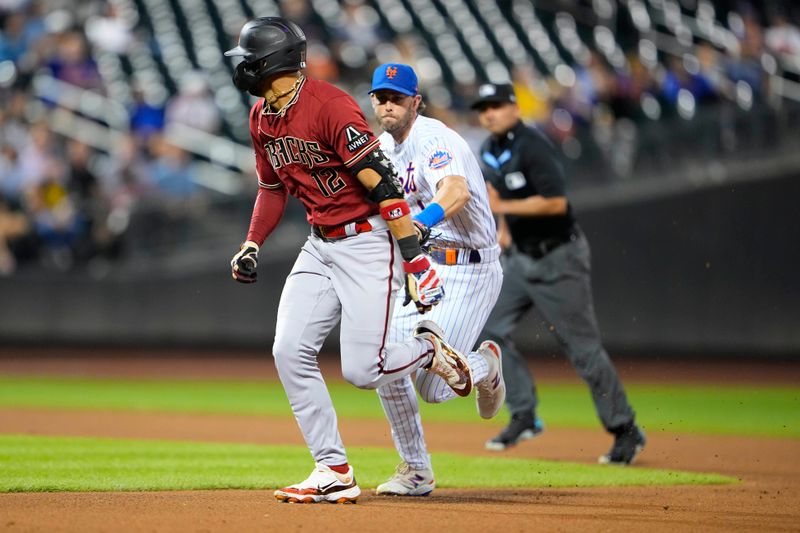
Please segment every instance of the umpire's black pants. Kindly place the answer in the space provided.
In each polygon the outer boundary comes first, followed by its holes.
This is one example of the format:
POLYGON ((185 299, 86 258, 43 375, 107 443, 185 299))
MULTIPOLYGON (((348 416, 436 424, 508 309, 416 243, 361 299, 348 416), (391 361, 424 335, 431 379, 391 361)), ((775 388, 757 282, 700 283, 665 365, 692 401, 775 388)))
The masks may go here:
POLYGON ((507 391, 506 403, 512 415, 536 410, 538 401, 535 384, 526 361, 519 353, 509 336, 529 309, 535 306, 549 324, 577 373, 589 386, 599 419, 607 430, 612 430, 633 421, 634 414, 614 366, 602 345, 594 311, 591 285, 590 248, 584 235, 580 232, 577 238, 556 248, 539 260, 515 249, 503 257, 504 281, 497 303, 489 317, 482 336, 491 338, 500 344, 503 351, 503 368, 507 391))

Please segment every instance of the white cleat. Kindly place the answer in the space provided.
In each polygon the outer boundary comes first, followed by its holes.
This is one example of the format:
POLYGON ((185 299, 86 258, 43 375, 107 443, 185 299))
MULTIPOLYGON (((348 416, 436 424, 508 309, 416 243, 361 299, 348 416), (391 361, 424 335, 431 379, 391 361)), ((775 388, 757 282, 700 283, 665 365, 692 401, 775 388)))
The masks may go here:
POLYGON ((305 481, 273 492, 279 502, 296 503, 317 503, 321 502, 338 503, 355 503, 361 492, 356 483, 352 466, 349 466, 347 474, 340 474, 332 470, 328 466, 317 463, 315 469, 305 481))
POLYGON ((466 357, 459 352, 444 340, 445 333, 435 322, 428 320, 421 320, 414 329, 414 337, 430 341, 434 348, 434 354, 430 366, 424 370, 442 377, 458 396, 466 397, 471 393, 473 385, 471 371, 466 357))
POLYGON ((435 489, 435 481, 431 469, 416 470, 411 468, 406 462, 401 462, 398 466, 394 475, 387 481, 376 488, 376 495, 405 496, 427 496, 435 489))
POLYGON ((482 342, 477 351, 486 359, 488 366, 488 373, 485 379, 480 382, 476 385, 476 401, 479 414, 483 419, 490 419, 496 416, 501 409, 504 403, 506 395, 506 386, 504 382, 502 371, 502 352, 498 344, 490 340, 482 342))

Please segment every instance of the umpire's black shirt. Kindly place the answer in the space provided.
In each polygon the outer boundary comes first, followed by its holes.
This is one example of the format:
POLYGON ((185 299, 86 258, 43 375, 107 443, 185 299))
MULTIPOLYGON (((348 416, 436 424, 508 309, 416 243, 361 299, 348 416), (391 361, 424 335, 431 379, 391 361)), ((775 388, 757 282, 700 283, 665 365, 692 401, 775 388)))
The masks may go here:
MULTIPOLYGON (((565 187, 564 172, 554 145, 539 131, 526 125, 520 121, 509 132, 501 136, 492 135, 481 146, 480 154, 484 169, 484 176, 494 186, 502 199, 521 199, 536 195, 540 195, 547 198, 565 196, 565 187)), ((574 230, 575 220, 569 203, 565 215, 539 216, 527 216, 505 215, 514 242, 523 249, 529 245, 536 246, 539 242, 552 240, 567 241, 574 230)))

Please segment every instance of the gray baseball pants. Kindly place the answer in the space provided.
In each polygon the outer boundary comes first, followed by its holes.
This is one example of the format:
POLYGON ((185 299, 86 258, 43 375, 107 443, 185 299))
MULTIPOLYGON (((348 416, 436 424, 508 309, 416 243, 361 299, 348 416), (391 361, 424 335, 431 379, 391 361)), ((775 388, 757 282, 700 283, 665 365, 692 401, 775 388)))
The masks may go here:
POLYGON ((591 283, 590 248, 584 235, 580 232, 578 238, 558 247, 540 259, 515 250, 503 257, 504 281, 497 303, 487 321, 483 334, 499 343, 503 351, 503 369, 507 392, 506 403, 512 415, 536 410, 538 402, 535 383, 527 364, 510 339, 510 335, 527 311, 535 306, 551 328, 579 376, 588 384, 599 418, 608 431, 633 421, 634 414, 614 366, 602 345, 594 310, 591 283))

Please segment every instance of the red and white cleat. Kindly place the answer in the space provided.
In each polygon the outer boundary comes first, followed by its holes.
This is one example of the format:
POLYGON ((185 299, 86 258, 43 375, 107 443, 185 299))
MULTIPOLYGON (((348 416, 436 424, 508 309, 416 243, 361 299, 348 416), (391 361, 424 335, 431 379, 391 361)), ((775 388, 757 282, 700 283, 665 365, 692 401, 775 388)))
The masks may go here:
POLYGON ((328 466, 317 463, 315 469, 305 481, 273 492, 279 502, 296 503, 318 503, 322 502, 337 503, 355 503, 361 492, 356 483, 352 466, 349 466, 347 474, 340 474, 332 470, 328 466))

